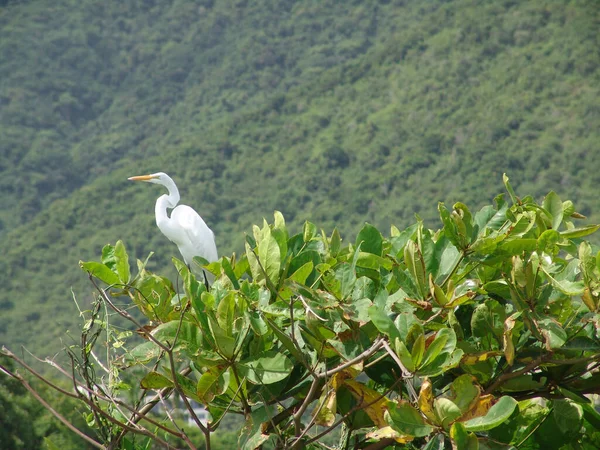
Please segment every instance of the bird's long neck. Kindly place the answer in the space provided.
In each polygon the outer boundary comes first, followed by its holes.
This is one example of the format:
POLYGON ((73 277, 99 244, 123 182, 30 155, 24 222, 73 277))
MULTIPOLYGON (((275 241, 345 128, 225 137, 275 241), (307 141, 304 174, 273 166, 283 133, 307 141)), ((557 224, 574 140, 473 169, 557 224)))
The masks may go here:
POLYGON ((170 238, 170 219, 167 213, 167 209, 171 209, 176 206, 180 199, 179 191, 174 182, 170 179, 167 179, 164 184, 169 193, 161 196, 157 199, 155 206, 155 216, 157 225, 162 232, 170 238))

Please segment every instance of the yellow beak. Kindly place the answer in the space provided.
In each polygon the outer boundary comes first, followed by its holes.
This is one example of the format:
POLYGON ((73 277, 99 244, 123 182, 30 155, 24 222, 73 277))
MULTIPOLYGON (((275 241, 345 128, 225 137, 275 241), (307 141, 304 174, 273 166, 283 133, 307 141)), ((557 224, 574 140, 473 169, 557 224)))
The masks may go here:
POLYGON ((129 177, 128 180, 133 181, 147 181, 152 179, 157 178, 157 177, 150 175, 144 175, 140 176, 137 176, 129 177))

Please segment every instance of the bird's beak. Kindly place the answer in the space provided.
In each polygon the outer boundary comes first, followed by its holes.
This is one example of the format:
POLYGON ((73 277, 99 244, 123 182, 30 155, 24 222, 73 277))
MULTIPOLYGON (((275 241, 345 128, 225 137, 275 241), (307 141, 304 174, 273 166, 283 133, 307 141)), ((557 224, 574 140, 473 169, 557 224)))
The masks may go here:
POLYGON ((133 181, 148 181, 152 179, 157 178, 156 176, 148 175, 144 175, 140 176, 137 176, 129 177, 128 180, 133 181))

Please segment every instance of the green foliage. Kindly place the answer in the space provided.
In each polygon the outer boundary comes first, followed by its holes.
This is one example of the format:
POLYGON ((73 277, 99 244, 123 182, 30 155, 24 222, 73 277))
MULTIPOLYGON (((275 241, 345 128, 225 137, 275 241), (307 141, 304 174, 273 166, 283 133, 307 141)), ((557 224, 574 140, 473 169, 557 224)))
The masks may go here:
POLYGON ((119 372, 138 367, 145 373, 136 380, 143 389, 168 389, 206 406, 212 418, 202 430, 205 439, 218 429, 221 418, 238 414, 246 419, 236 444, 243 449, 254 449, 263 444, 306 449, 344 423, 340 448, 361 448, 376 442, 407 448, 431 449, 446 439, 458 448, 544 448, 576 442, 585 449, 594 447, 600 418, 587 395, 600 389, 599 265, 590 244, 574 233, 576 217, 552 191, 539 204, 530 196, 518 198, 505 177, 511 205, 500 194, 494 206, 485 206, 473 214, 464 203, 456 203, 451 210, 439 204, 443 228, 431 231, 420 221, 402 231, 394 228, 389 238, 368 223, 345 245, 338 232, 326 233, 307 221, 301 234, 292 235, 278 211, 273 223, 253 228, 253 236, 247 236, 245 255, 226 257, 204 267, 217 277, 209 290, 176 258, 177 284, 151 273, 138 261, 139 273, 130 281, 128 258, 122 243, 104 248, 102 263, 82 263, 82 269, 107 286, 100 298, 114 308, 109 298, 128 296, 149 322, 139 330, 145 342, 125 336, 114 350, 119 372), (138 295, 148 279, 153 290, 138 295))
MULTIPOLYGON (((553 185, 558 196, 573 198, 581 212, 598 223, 597 201, 599 142, 597 7, 596 1, 480 2, 461 0, 343 2, 208 1, 114 2, 59 0, 51 2, 4 2, 0 9, 0 244, 1 311, 0 340, 15 348, 23 343, 39 354, 50 355, 75 321, 70 286, 82 300, 90 292, 77 273, 78 260, 92 260, 102 246, 119 235, 137 255, 156 251, 149 267, 172 278, 172 244, 156 231, 151 208, 158 191, 126 184, 128 175, 163 170, 173 175, 182 190, 182 201, 196 208, 215 231, 221 254, 245 251, 242 232, 275 209, 281 209, 293 230, 306 219, 354 237, 365 221, 384 231, 393 223, 405 228, 417 212, 429 228, 437 225, 436 203, 440 200, 451 206, 457 199, 476 207, 488 203, 504 170, 537 200, 553 185)), ((374 255, 357 261, 376 271, 381 260, 374 255)), ((495 245, 492 238, 477 245, 495 245)), ((461 238, 452 231, 448 240, 461 238)))

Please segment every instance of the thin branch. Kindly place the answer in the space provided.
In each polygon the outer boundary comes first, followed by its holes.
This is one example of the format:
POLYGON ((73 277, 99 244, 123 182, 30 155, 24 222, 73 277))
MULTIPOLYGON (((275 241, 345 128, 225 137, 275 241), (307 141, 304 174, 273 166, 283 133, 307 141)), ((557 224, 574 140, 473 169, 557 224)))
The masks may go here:
POLYGON ((489 394, 493 392, 503 384, 510 379, 515 378, 528 372, 536 368, 543 362, 544 358, 543 356, 539 356, 523 368, 517 371, 513 372, 505 373, 501 375, 485 390, 484 394, 489 394))
POLYGON ((293 419, 294 423, 296 437, 299 437, 301 433, 301 420, 302 416, 308 407, 312 402, 317 391, 321 383, 319 378, 314 378, 308 393, 306 397, 301 405, 298 409, 293 415, 293 419))
POLYGON ((105 450, 106 447, 85 434, 72 425, 66 418, 59 413, 37 393, 22 376, 11 372, 3 366, 2 371, 21 383, 33 397, 37 400, 49 411, 68 428, 91 445, 99 449, 105 450))
POLYGON ((375 353, 383 346, 385 346, 385 341, 381 338, 377 338, 374 342, 371 347, 356 357, 337 367, 333 369, 329 370, 325 370, 324 372, 316 374, 318 378, 328 378, 334 374, 344 370, 349 367, 365 360, 372 356, 375 353))
MULTIPOLYGON (((400 368, 402 373, 402 377, 405 379, 410 379, 414 376, 406 368, 402 362, 386 341, 383 341, 383 345, 387 352, 392 358, 400 368)), ((407 382, 406 385, 410 395, 414 404, 417 400, 418 396, 414 388, 410 382, 407 382)))

